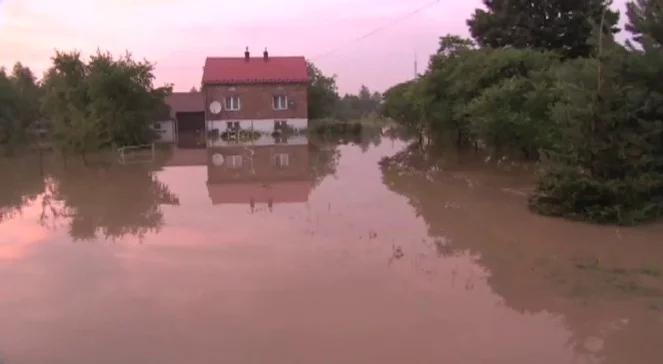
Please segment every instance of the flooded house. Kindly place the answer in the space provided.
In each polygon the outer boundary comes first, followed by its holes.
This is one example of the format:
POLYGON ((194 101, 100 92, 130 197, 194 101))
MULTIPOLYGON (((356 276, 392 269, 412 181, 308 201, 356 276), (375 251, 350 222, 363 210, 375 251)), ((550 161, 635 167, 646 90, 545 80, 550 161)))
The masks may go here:
POLYGON ((305 57, 272 57, 266 49, 261 57, 252 57, 248 49, 242 57, 207 58, 204 69, 202 84, 202 91, 205 107, 206 132, 214 134, 229 132, 246 131, 267 134, 279 133, 288 130, 302 130, 308 127, 308 89, 309 79, 305 57))

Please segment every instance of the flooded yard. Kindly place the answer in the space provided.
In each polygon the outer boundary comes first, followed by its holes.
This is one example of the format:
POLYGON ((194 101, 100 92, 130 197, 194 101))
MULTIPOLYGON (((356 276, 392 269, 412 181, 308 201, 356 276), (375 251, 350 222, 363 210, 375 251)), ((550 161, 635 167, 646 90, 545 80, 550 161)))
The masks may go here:
POLYGON ((384 136, 356 144, 301 140, 259 145, 215 145, 207 149, 173 150, 127 165, 92 160, 89 166, 48 156, 1 160, 0 203, 0 364, 169 363, 551 363, 663 363, 663 225, 655 224, 632 228, 597 226, 538 216, 527 209, 527 197, 533 186, 534 169, 442 153, 431 158, 402 141, 384 136))

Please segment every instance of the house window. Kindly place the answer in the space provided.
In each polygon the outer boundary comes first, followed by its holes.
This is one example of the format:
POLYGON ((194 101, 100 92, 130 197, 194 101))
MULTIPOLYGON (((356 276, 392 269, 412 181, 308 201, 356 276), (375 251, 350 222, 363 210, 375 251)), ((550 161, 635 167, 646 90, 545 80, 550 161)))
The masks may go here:
POLYGON ((288 108, 288 100, 287 96, 283 95, 275 95, 273 98, 273 106, 274 110, 287 110, 288 108))
POLYGON ((225 106, 226 110, 231 111, 239 111, 241 108, 241 101, 239 96, 230 96, 225 98, 225 106))
POLYGON ((287 168, 289 165, 289 154, 285 153, 280 153, 275 155, 275 160, 274 158, 275 165, 276 167, 281 168, 287 168))
POLYGON ((227 164, 228 168, 233 169, 241 169, 243 165, 243 157, 240 155, 232 155, 227 157, 227 164))
POLYGON ((281 132, 286 130, 288 126, 287 123, 287 121, 277 120, 274 123, 274 131, 277 132, 281 132))
POLYGON ((239 131, 240 129, 240 123, 236 121, 237 122, 227 122, 227 130, 230 131, 239 131))

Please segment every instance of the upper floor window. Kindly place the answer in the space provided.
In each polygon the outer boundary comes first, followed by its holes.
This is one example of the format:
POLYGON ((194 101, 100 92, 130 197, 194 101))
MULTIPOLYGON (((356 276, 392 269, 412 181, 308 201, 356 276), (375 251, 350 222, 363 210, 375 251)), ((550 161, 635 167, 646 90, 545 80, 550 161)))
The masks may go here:
POLYGON ((273 98, 273 106, 274 110, 287 110, 288 108, 288 101, 287 96, 283 95, 275 95, 273 98))
POLYGON ((230 96, 225 98, 225 109, 229 111, 239 111, 241 108, 241 101, 239 96, 230 96))

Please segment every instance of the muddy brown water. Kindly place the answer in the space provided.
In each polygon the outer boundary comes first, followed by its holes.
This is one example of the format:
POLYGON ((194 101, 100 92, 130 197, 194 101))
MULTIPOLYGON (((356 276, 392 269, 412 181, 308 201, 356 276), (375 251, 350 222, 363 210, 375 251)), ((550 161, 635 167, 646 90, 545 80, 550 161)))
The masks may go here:
POLYGON ((663 224, 654 224, 633 228, 596 226, 537 216, 526 207, 533 180, 531 168, 444 156, 439 159, 419 153, 400 140, 374 139, 361 145, 298 141, 289 145, 219 146, 205 150, 177 150, 143 158, 126 165, 93 160, 87 168, 74 161, 30 157, 1 161, 0 202, 0 360, 3 364, 174 363, 663 363, 663 224))

